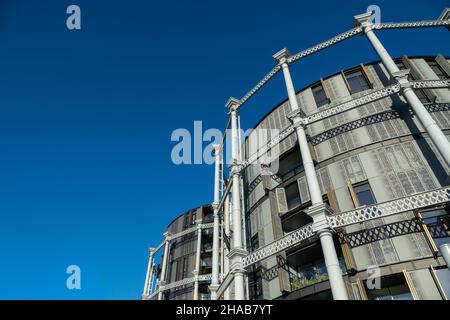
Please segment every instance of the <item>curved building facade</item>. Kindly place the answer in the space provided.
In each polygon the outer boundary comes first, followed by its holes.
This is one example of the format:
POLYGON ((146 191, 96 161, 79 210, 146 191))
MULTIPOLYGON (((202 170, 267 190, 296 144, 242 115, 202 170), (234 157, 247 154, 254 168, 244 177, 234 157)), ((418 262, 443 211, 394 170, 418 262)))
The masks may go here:
MULTIPOLYGON (((449 169, 410 105, 400 93, 394 93, 320 119, 304 127, 323 199, 329 209, 329 223, 334 226, 333 240, 348 297, 355 300, 388 299, 450 299, 450 272, 439 250, 439 246, 450 241, 450 212, 448 203, 449 169)), ((279 163, 277 171, 267 176, 258 164, 247 165, 240 173, 243 196, 244 248, 249 257, 244 258, 245 278, 245 296, 251 299, 333 299, 325 258, 318 233, 308 230, 314 221, 309 211, 311 200, 296 132, 294 130, 279 141, 279 163)), ((153 290, 153 297, 163 299, 208 299, 210 295, 213 206, 205 206, 190 211, 176 219, 167 228, 166 241, 160 245, 167 254, 160 259, 165 271, 155 267, 158 284, 163 290, 153 290)), ((299 107, 304 118, 362 99, 369 94, 389 89, 393 82, 382 62, 373 62, 355 66, 320 79, 295 93, 299 107)), ((450 80, 450 59, 440 54, 436 56, 400 57, 393 60, 400 70, 409 70, 408 81, 450 80)), ((417 87, 414 92, 445 135, 450 141, 450 90, 446 87, 417 87)), ((245 140, 242 147, 244 161, 249 159, 255 152, 249 142, 259 129, 284 131, 292 125, 290 103, 286 99, 265 116, 245 140)), ((227 265, 230 255, 226 254, 233 231, 227 231, 226 225, 231 210, 227 208, 222 216, 220 238, 220 265, 221 283, 227 283, 227 265)), ((219 298, 233 298, 233 292, 225 296, 219 288, 219 298)))
MULTIPOLYGON (((449 186, 449 170, 405 99, 399 95, 392 95, 316 122, 306 127, 308 140, 324 202, 332 209, 332 213, 341 213, 410 196, 449 186)), ((426 206, 417 210, 408 210, 382 218, 354 224, 338 229, 334 236, 335 246, 350 299, 441 299, 450 297, 450 273, 438 250, 439 245, 450 241, 448 203, 442 203, 436 206, 426 206), (367 289, 374 273, 379 274, 380 284, 373 290, 367 289)), ((247 248, 250 253, 312 223, 313 219, 307 213, 311 202, 295 131, 279 143, 279 171, 272 175, 263 175, 258 165, 248 165, 243 176, 247 248)), ((251 299, 332 299, 327 270, 317 235, 251 266, 248 271, 248 290, 251 299)), ((321 79, 296 93, 297 102, 305 117, 358 98, 391 85, 388 73, 380 61, 356 66, 321 79)), ((410 69, 410 81, 450 79, 450 60, 442 55, 428 57, 400 57, 394 60, 400 70, 410 69)), ((416 89, 416 94, 447 137, 450 138, 450 89, 416 89)), ((290 107, 288 99, 275 108, 260 121, 256 129, 278 129, 282 131, 291 125, 289 118, 290 107)), ((245 144, 246 159, 253 153, 248 142, 252 137, 252 132, 245 144)))
POLYGON ((152 292, 152 287, 157 286, 167 285, 168 289, 163 291, 159 295, 155 295, 151 298, 162 300, 208 300, 210 297, 208 287, 211 281, 212 235, 212 231, 213 211, 211 205, 205 205, 190 210, 180 215, 169 224, 165 230, 164 235, 165 239, 163 243, 160 247, 162 252, 158 252, 157 248, 150 248, 150 260, 148 273, 143 296, 144 299, 149 299, 152 292), (157 254, 160 255, 159 264, 154 263, 157 254))

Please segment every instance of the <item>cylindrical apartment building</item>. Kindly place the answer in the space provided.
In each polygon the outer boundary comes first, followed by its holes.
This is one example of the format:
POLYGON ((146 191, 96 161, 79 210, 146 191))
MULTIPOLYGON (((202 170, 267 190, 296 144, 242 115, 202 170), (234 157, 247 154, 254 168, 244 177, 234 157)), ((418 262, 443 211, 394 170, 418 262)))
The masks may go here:
MULTIPOLYGON (((439 251, 440 244, 450 243, 450 213, 448 203, 450 169, 432 142, 427 132, 406 100, 399 92, 346 109, 333 115, 316 119, 305 127, 308 142, 323 199, 330 213, 327 221, 333 226, 334 244, 349 299, 450 299, 450 272, 439 251)), ((267 168, 256 164, 247 165, 240 174, 242 186, 247 257, 243 262, 246 278, 245 295, 250 299, 333 299, 329 277, 318 233, 312 231, 313 220, 308 211, 311 201, 296 132, 294 130, 280 140, 277 170, 268 174, 267 168)), ((213 208, 205 205, 181 216, 168 225, 166 239, 169 243, 164 273, 161 265, 156 269, 161 299, 208 299, 211 265, 213 208)), ((391 76, 380 61, 355 66, 328 76, 296 92, 297 102, 304 118, 365 98, 369 94, 389 89, 392 85, 391 76)), ((450 60, 442 55, 422 57, 400 57, 393 60, 400 70, 409 70, 408 81, 450 80, 450 60)), ((450 91, 448 87, 434 88, 416 86, 413 91, 449 140, 450 134, 450 91)), ((244 141, 242 149, 244 161, 249 159, 256 151, 250 143, 259 130, 286 131, 293 123, 289 100, 285 100, 266 115, 244 141)), ((228 282, 222 266, 227 259, 222 250, 231 236, 221 229, 221 280, 228 282)))
MULTIPOLYGON (((449 170, 405 99, 399 95, 392 95, 307 125, 306 131, 323 199, 333 213, 343 213, 360 208, 382 203, 449 186, 449 170)), ((450 273, 438 250, 439 245, 450 241, 448 207, 446 203, 429 206, 425 204, 417 210, 403 210, 398 214, 353 224, 335 230, 334 240, 349 299, 450 299, 450 273)), ((248 165, 243 175, 247 244, 250 253, 312 223, 312 219, 306 212, 311 203, 295 131, 279 143, 279 160, 277 173, 270 175, 263 175, 259 165, 248 165)), ((249 295, 251 299, 332 299, 327 270, 317 234, 307 240, 248 267, 249 295)), ((356 66, 323 78, 296 93, 298 104, 305 117, 358 98, 391 85, 388 74, 380 61, 356 66)), ((450 60, 441 55, 430 57, 401 57, 394 60, 400 70, 410 69, 410 81, 450 79, 450 60)), ((448 138, 450 134, 450 89, 415 89, 415 93, 448 138)), ((245 154, 247 159, 257 150, 251 150, 249 142, 259 129, 283 131, 291 125, 289 101, 287 100, 276 107, 259 122, 246 141, 245 154)))
POLYGON ((162 250, 160 261, 147 276, 153 278, 148 282, 155 282, 156 288, 166 286, 165 290, 156 292, 144 291, 143 299, 176 300, 208 300, 210 296, 209 287, 211 280, 211 266, 212 254, 213 210, 211 205, 205 205, 190 210, 180 215, 169 224, 164 232, 165 240, 160 246, 162 250))

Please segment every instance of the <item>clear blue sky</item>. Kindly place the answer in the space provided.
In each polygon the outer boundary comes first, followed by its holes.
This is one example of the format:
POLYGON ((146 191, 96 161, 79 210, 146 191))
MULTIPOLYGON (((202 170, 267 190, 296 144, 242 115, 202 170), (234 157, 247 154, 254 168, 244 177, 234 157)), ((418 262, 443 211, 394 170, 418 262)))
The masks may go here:
MULTIPOLYGON (((213 167, 205 165, 176 166, 171 163, 171 132, 178 127, 192 130, 194 120, 202 120, 204 128, 224 128, 226 118, 224 104, 229 96, 241 97, 273 66, 272 55, 284 46, 294 53, 351 28, 353 15, 364 12, 369 4, 378 4, 382 10, 382 21, 405 21, 436 18, 450 1, 439 0, 417 1, 287 1, 283 2, 219 0, 173 1, 1 0, 0 9, 0 299, 138 299, 142 290, 147 260, 147 247, 160 243, 162 230, 174 217, 192 207, 210 202, 212 198, 213 167), (82 11, 82 31, 68 31, 65 26, 66 9, 69 4, 78 4, 82 11), (82 291, 66 290, 66 267, 72 264, 80 265, 82 272, 82 291)), ((292 69, 295 86, 299 88, 323 76, 360 63, 378 59, 365 38, 355 38, 297 64, 292 69)), ((380 31, 378 35, 392 55, 450 54, 449 31, 440 29, 380 31)), ((241 111, 244 127, 251 126, 286 95, 281 76, 277 78, 241 111)))

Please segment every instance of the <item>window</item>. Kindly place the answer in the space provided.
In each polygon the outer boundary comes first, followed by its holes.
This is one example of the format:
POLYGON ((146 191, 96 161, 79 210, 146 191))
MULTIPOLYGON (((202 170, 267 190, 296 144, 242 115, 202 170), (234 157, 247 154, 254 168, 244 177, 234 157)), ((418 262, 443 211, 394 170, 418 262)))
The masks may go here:
POLYGON ((329 101, 324 90, 323 86, 320 84, 311 88, 317 107, 319 108, 329 103, 329 101))
MULTIPOLYGON (((415 89, 414 91, 419 99, 422 103, 430 103, 431 101, 422 89, 415 89)), ((403 70, 407 69, 403 62, 401 61, 397 61, 396 63, 397 67, 401 70, 403 70)), ((413 81, 415 80, 411 73, 408 75, 408 79, 409 81, 413 81)))
POLYGON ((376 203, 375 199, 373 194, 369 183, 365 181, 365 183, 354 186, 353 185, 353 190, 355 194, 360 206, 369 205, 376 203))
MULTIPOLYGON (((263 298, 262 285, 262 277, 261 264, 259 263, 255 263, 252 267, 252 272, 249 273, 249 282, 250 294, 252 299, 261 299, 263 298)), ((259 241, 258 234, 255 234, 251 239, 251 248, 252 252, 256 251, 259 247, 259 241)))
POLYGON ((370 89, 370 85, 366 78, 360 69, 355 70, 344 73, 348 84, 350 88, 352 94, 363 91, 369 89, 370 89))
POLYGON ((286 187, 285 190, 287 202, 287 205, 289 210, 298 206, 301 204, 301 200, 298 187, 297 180, 286 187))
POLYGON ((426 60, 428 64, 435 74, 442 80, 449 78, 447 75, 438 63, 434 60, 426 60))
POLYGON ((277 175, 284 181, 294 176, 303 170, 301 155, 298 147, 295 147, 292 151, 280 158, 279 163, 277 175))
POLYGON ((406 282, 405 276, 402 273, 386 276, 381 278, 380 281, 381 288, 377 289, 369 289, 366 282, 365 288, 366 288, 367 299, 371 300, 413 300, 413 297, 406 282))

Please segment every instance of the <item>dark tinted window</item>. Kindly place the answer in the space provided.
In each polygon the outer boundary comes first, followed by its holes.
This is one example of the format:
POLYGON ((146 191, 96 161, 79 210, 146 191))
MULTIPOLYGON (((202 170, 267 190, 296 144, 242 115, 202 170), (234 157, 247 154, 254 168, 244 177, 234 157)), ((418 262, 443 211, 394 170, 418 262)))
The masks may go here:
POLYGON ((353 70, 355 71, 346 72, 345 75, 348 83, 351 89, 351 94, 355 93, 370 89, 370 86, 367 80, 361 71, 362 70, 353 70))

